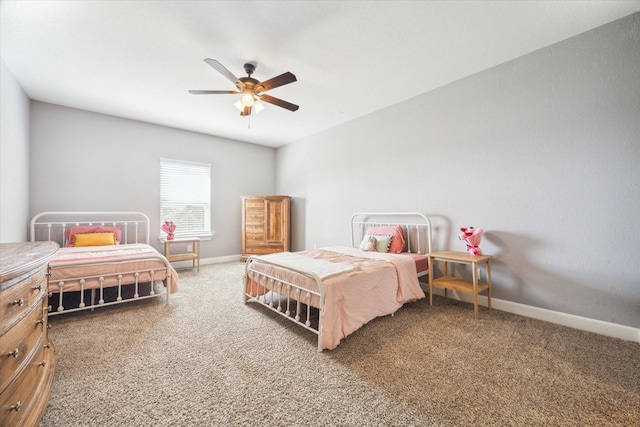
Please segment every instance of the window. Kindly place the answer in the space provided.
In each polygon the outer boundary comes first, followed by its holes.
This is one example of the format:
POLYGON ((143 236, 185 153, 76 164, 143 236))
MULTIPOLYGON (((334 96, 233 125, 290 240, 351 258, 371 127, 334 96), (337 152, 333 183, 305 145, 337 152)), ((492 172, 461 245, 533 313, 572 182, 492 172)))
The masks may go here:
POLYGON ((161 224, 167 221, 173 221, 176 226, 175 237, 211 237, 211 190, 210 177, 211 165, 207 164, 165 159, 160 159, 161 176, 160 181, 160 214, 161 224))

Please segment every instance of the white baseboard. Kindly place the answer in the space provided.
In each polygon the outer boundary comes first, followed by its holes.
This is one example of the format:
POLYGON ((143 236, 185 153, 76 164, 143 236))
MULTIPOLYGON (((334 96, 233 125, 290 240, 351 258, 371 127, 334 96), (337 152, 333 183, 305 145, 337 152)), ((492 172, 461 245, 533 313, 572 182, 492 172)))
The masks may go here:
MULTIPOLYGON (((496 309, 565 326, 596 333, 607 336, 640 343, 640 329, 627 326, 569 314, 522 304, 514 302, 492 298, 492 309, 496 309)), ((447 294, 448 298, 466 302, 473 304, 473 296, 469 294, 449 290, 447 294)), ((487 307, 487 297, 479 294, 478 299, 478 304, 487 307)), ((434 295, 444 296, 444 288, 434 288, 434 295)), ((426 292, 429 286, 423 283, 423 287, 426 285, 426 292)))
MULTIPOLYGON (((201 259, 200 262, 200 266, 221 263, 232 262, 237 261, 241 261, 241 255, 231 255, 229 256, 220 257, 201 259)), ((172 262, 173 267, 177 270, 184 269, 189 269, 193 268, 193 261, 189 260, 186 261, 172 262)))
POLYGON ((203 259, 201 261, 201 265, 205 265, 221 263, 232 262, 237 261, 241 261, 241 255, 239 254, 237 255, 232 255, 228 256, 211 258, 203 259))

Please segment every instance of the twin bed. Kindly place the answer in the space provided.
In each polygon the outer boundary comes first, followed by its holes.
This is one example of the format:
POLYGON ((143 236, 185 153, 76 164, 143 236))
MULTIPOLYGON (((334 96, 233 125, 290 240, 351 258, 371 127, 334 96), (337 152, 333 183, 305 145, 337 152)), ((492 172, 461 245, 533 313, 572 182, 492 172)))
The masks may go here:
POLYGON ((245 303, 255 303, 260 304, 318 335, 317 347, 318 351, 335 348, 341 340, 374 318, 392 314, 406 303, 425 297, 418 278, 428 274, 427 255, 431 250, 431 223, 425 215, 418 213, 365 213, 353 215, 351 219, 351 246, 335 246, 294 253, 281 253, 259 256, 252 256, 247 259, 243 281, 245 303))
POLYGON ((30 223, 30 241, 55 241, 61 246, 57 254, 50 262, 50 273, 48 281, 48 288, 51 295, 49 316, 157 297, 165 297, 167 305, 170 300, 170 295, 178 291, 178 275, 166 258, 149 245, 149 219, 145 214, 137 212, 44 212, 33 217, 30 223))

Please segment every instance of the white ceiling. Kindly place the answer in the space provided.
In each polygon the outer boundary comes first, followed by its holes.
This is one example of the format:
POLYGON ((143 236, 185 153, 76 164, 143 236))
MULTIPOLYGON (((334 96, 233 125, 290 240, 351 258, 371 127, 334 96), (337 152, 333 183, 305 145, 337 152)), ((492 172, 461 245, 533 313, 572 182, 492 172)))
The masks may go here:
POLYGON ((640 0, 624 1, 245 1, 27 1, 0 0, 0 56, 31 99, 274 147, 288 144, 578 34, 640 10, 640 0), (269 94, 301 106, 296 113, 268 104, 264 111, 243 119, 232 105, 237 95, 190 95, 188 89, 234 90, 233 84, 203 61, 206 57, 216 59, 238 77, 244 76, 243 63, 251 61, 258 63, 254 78, 263 81, 290 70, 299 81, 271 90, 269 94))

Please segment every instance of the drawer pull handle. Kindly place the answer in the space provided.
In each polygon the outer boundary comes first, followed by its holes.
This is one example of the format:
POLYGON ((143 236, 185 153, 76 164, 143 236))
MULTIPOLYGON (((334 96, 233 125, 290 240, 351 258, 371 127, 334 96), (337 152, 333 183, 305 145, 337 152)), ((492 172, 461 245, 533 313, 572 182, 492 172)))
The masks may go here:
POLYGON ((10 411, 20 411, 21 407, 21 403, 19 400, 18 402, 10 407, 10 411))
POLYGON ((37 286, 33 286, 32 289, 35 290, 40 291, 42 289, 42 285, 35 285, 37 286))
POLYGON ((36 321, 37 326, 39 324, 44 324, 45 320, 46 319, 42 318, 36 321))
POLYGON ((44 360, 37 365, 41 366, 45 366, 46 364, 46 360, 44 360))
POLYGON ((16 349, 8 353, 8 354, 9 357, 14 356, 12 357, 16 358, 18 357, 20 352, 18 348, 16 348, 16 349))
POLYGON ((17 305, 21 307, 24 306, 24 300, 23 298, 19 298, 19 299, 13 301, 12 304, 13 305, 17 305))

